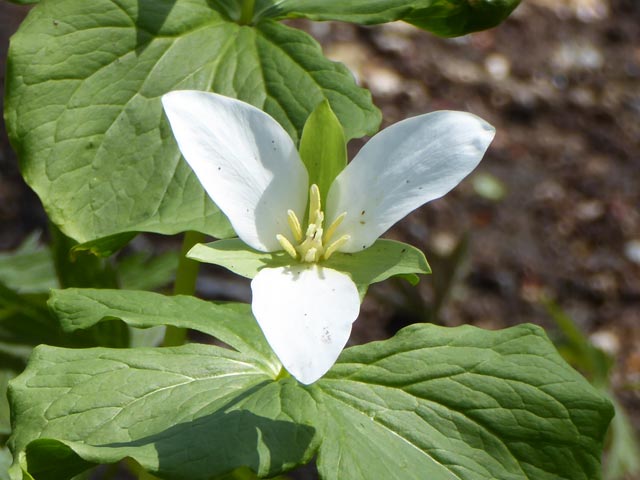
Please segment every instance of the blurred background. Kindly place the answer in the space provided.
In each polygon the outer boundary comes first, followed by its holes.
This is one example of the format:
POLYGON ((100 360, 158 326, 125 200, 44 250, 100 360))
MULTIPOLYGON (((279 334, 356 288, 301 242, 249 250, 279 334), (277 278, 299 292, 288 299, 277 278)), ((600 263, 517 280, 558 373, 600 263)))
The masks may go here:
MULTIPOLYGON (((434 272, 415 288, 397 279, 371 287, 350 342, 355 344, 388 337, 410 323, 427 321, 449 326, 469 324, 493 330, 528 321, 543 326, 568 361, 619 401, 619 422, 608 446, 608 478, 640 479, 640 456, 630 440, 640 426, 640 0, 525 0, 505 23, 492 30, 453 39, 441 39, 400 22, 367 28, 335 23, 289 22, 309 32, 321 43, 327 56, 348 66, 361 84, 370 89, 384 117, 383 127, 404 118, 439 109, 466 110, 481 116, 496 127, 498 134, 479 168, 452 193, 416 211, 386 235, 412 244, 426 252, 434 272)), ((15 250, 34 232, 47 241, 47 219, 37 198, 23 182, 2 124, 0 135, 0 253, 15 250)), ((198 287, 200 297, 249 301, 249 283, 218 268, 206 266, 201 271, 198 287)), ((4 80, 8 41, 29 9, 4 2, 0 3, 0 81, 4 80)), ((180 239, 141 234, 126 251, 165 253, 179 248, 180 239)), ((169 284, 175 257, 163 267, 169 284)), ((361 147, 365 139, 349 144, 351 157, 361 147)))

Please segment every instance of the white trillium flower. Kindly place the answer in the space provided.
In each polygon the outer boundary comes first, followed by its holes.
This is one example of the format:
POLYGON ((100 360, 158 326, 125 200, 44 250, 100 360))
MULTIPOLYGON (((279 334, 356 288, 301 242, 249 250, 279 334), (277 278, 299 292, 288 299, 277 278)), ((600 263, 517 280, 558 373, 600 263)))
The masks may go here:
POLYGON ((353 253, 366 249, 394 224, 416 208, 447 193, 476 167, 494 136, 494 127, 472 114, 450 111, 438 111, 401 121, 374 136, 335 179, 326 196, 326 210, 321 203, 317 185, 309 185, 309 175, 290 137, 277 121, 262 111, 246 103, 216 94, 197 91, 174 91, 163 96, 162 102, 180 150, 210 197, 228 218, 239 238, 253 249, 263 252, 286 251, 291 257, 291 266, 261 269, 252 281, 252 310, 268 342, 284 366, 296 379, 305 384, 312 384, 331 368, 348 340, 352 324, 359 314, 360 300, 356 286, 348 274, 321 266, 335 252, 353 253), (308 222, 303 225, 308 204, 308 222))

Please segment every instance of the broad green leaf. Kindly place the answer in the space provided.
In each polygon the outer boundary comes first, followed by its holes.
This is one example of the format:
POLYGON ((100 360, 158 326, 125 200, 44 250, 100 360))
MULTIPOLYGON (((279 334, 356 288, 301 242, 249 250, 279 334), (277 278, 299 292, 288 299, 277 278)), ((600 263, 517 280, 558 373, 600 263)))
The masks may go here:
POLYGON ((10 288, 20 293, 42 293, 58 286, 56 275, 50 250, 38 244, 38 235, 30 235, 15 252, 7 253, 0 253, 0 281, 10 288))
POLYGON ((324 421, 319 457, 319 469, 323 480, 388 478, 446 480, 524 479, 549 480, 595 480, 600 478, 600 460, 603 438, 613 413, 611 403, 563 361, 540 328, 528 324, 494 332, 468 326, 449 328, 421 324, 404 328, 392 340, 346 349, 333 369, 316 386, 318 393, 314 394, 324 421))
MULTIPOLYGON (((113 463, 130 456, 146 469, 163 478, 198 480, 208 480, 242 466, 248 466, 262 476, 271 476, 310 460, 315 448, 313 427, 304 424, 304 419, 315 417, 315 407, 309 394, 290 378, 275 383, 270 374, 239 353, 213 346, 193 344, 175 348, 112 350, 107 349, 67 350, 43 346, 36 349, 27 370, 11 384, 12 407, 19 420, 10 442, 20 464, 37 480, 67 479, 94 463, 113 463)), ((20 465, 16 463, 13 470, 14 478, 19 478, 20 465)))
POLYGON ((309 175, 309 185, 315 184, 319 187, 322 205, 326 204, 326 199, 329 189, 335 178, 347 165, 347 152, 343 129, 327 101, 323 101, 315 109, 306 121, 301 138, 299 151, 302 160, 307 168, 309 175))
MULTIPOLYGON (((368 249, 355 253, 336 253, 320 264, 326 267, 345 272, 350 274, 354 282, 360 287, 366 288, 370 284, 380 282, 392 276, 420 273, 427 274, 431 272, 430 268, 422 252, 414 247, 397 241, 379 239, 368 249)), ((238 274, 252 279, 260 269, 268 267, 274 268, 291 264, 293 260, 284 252, 269 253, 261 252, 251 249, 238 239, 227 239, 205 244, 198 244, 189 251, 188 257, 202 262, 220 265, 238 274)))
POLYGON ((42 343, 63 346, 88 347, 99 345, 111 347, 125 347, 130 345, 130 336, 127 326, 119 322, 111 322, 95 326, 84 331, 66 334, 61 330, 59 323, 46 306, 46 295, 36 295, 18 294, 0 283, 0 358, 4 356, 19 361, 23 358, 25 350, 42 343))
POLYGON ((520 0, 375 0, 352 0, 347 2, 343 0, 256 0, 256 17, 287 18, 303 17, 313 20, 338 20, 362 24, 377 24, 399 20, 403 20, 441 36, 456 36, 493 27, 505 19, 519 3, 520 0))
POLYGON ((198 180, 182 159, 159 102, 162 94, 175 89, 193 89, 213 91, 252 103, 275 117, 296 141, 309 114, 321 100, 328 99, 350 138, 376 131, 381 113, 372 105, 370 93, 356 86, 347 68, 323 58, 319 45, 307 34, 267 19, 251 27, 238 25, 216 10, 223 3, 198 0, 60 0, 43 2, 34 7, 13 38, 9 51, 5 116, 11 142, 17 151, 23 176, 40 197, 51 219, 64 233, 81 243, 128 232, 145 231, 170 234, 190 229, 220 237, 233 233, 226 219, 207 197, 198 180))
POLYGON ((549 480, 599 480, 602 440, 613 411, 609 402, 561 359, 540 328, 528 325, 493 332, 470 327, 446 328, 422 324, 405 328, 392 339, 347 349, 326 377, 306 388, 289 377, 277 379, 240 353, 205 345, 189 345, 175 348, 115 350, 103 349, 75 350, 38 347, 26 371, 11 383, 10 398, 16 421, 11 445, 18 459, 12 474, 19 479, 22 466, 36 479, 61 480, 95 463, 112 463, 128 455, 160 478, 192 480, 210 479, 243 465, 266 477, 307 461, 316 453, 323 480, 425 479, 438 480, 524 479, 549 480))
POLYGON ((183 295, 167 296, 151 292, 99 289, 67 289, 52 291, 48 305, 58 318, 63 329, 68 332, 89 328, 102 321, 118 319, 135 328, 146 328, 166 325, 197 330, 215 337, 241 352, 257 359, 270 371, 277 373, 280 369, 280 363, 274 356, 251 313, 249 305, 237 303, 209 302, 183 295))

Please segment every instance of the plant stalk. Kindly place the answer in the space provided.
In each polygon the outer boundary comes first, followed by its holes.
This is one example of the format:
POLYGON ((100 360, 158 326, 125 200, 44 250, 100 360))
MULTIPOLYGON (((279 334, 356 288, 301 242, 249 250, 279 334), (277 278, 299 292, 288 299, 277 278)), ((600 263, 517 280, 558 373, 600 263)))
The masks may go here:
POLYGON ((241 0, 241 14, 238 23, 241 25, 248 25, 252 23, 254 12, 255 4, 255 0, 241 0))
MULTIPOLYGON (((205 235, 199 232, 190 231, 185 233, 181 250, 180 257, 175 279, 173 293, 175 295, 194 295, 196 288, 196 282, 199 269, 199 262, 194 261, 186 257, 187 252, 195 245, 204 241, 205 235)), ((187 336, 187 330, 185 329, 167 325, 163 346, 177 346, 182 345, 186 342, 187 336)))

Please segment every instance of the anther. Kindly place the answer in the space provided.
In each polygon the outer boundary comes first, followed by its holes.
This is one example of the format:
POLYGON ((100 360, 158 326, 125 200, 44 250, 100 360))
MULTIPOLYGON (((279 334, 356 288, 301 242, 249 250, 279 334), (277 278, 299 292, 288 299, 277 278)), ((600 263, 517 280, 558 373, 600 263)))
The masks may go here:
POLYGON ((298 256, 296 251, 294 247, 288 239, 284 236, 280 234, 277 234, 276 237, 278 241, 283 248, 292 258, 296 259, 298 256))
POLYGON ((338 227, 342 222, 346 216, 348 212, 343 212, 342 214, 337 217, 325 232, 323 241, 326 243, 330 240, 333 235, 338 227))
POLYGON ((329 259, 332 254, 339 248, 344 245, 344 244, 350 240, 350 235, 344 235, 329 245, 326 249, 324 253, 324 259, 329 259))
POLYGON ((295 238, 296 242, 300 242, 303 238, 303 234, 300 222, 293 210, 287 210, 288 223, 290 228, 295 238))

